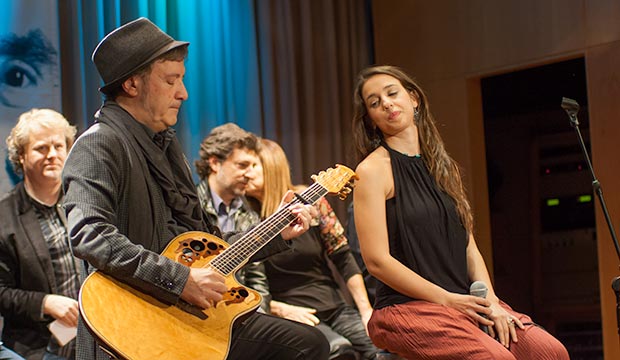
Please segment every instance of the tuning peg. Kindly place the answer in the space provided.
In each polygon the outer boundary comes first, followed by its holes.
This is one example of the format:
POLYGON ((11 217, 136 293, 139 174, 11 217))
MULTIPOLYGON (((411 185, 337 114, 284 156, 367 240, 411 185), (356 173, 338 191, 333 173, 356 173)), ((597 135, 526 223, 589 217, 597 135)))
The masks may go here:
POLYGON ((352 190, 349 186, 344 186, 338 194, 340 200, 344 200, 350 194, 352 190))

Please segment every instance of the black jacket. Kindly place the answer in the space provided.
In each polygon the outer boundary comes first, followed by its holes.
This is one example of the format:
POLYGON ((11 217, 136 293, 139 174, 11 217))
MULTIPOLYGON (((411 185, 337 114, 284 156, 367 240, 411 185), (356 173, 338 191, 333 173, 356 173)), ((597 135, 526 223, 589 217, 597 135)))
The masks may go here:
POLYGON ((51 335, 47 327, 52 318, 41 318, 44 295, 56 292, 56 282, 49 252, 33 207, 22 182, 0 200, 0 311, 5 320, 2 339, 6 345, 27 358, 41 359, 51 335))

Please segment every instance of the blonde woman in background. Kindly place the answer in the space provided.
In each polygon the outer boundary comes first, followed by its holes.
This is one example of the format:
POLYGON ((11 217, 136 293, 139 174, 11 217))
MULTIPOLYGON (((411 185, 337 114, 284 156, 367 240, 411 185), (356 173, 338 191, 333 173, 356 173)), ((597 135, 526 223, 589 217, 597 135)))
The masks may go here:
MULTIPOLYGON (((372 313, 366 290, 360 270, 351 253, 342 226, 326 199, 322 197, 316 205, 320 215, 314 219, 308 232, 292 240, 293 251, 272 256, 264 262, 270 292, 267 296, 263 308, 280 317, 316 326, 330 338, 334 332, 347 339, 363 359, 373 359, 378 350, 372 343, 367 334, 366 326, 372 313), (327 261, 332 262, 343 279, 355 303, 357 310, 346 303, 327 261)), ((279 209, 281 196, 290 190, 300 193, 306 186, 292 186, 288 161, 284 152, 278 144, 271 140, 261 139, 259 150, 260 165, 254 180, 250 181, 246 194, 255 205, 264 219, 279 209)))

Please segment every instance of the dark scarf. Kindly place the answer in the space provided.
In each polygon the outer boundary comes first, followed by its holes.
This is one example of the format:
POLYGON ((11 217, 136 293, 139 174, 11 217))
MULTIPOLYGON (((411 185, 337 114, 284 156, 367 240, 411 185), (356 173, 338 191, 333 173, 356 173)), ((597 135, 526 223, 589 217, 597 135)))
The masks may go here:
POLYGON ((149 171, 161 188, 165 203, 170 208, 172 216, 179 226, 189 230, 205 231, 206 226, 203 220, 202 211, 195 187, 191 175, 189 164, 183 153, 173 128, 169 128, 159 133, 154 133, 138 122, 127 112, 115 102, 107 100, 100 111, 96 116, 96 121, 110 126, 117 129, 120 135, 126 138, 133 147, 142 154, 147 161, 149 171))

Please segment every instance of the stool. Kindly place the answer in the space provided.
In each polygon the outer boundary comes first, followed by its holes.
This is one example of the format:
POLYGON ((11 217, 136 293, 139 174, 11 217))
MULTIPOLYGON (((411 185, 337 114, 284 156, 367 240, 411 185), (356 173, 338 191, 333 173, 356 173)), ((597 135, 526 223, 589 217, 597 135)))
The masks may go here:
POLYGON ((396 354, 388 352, 390 351, 385 350, 381 350, 381 351, 377 353, 375 359, 378 360, 405 360, 396 354))

